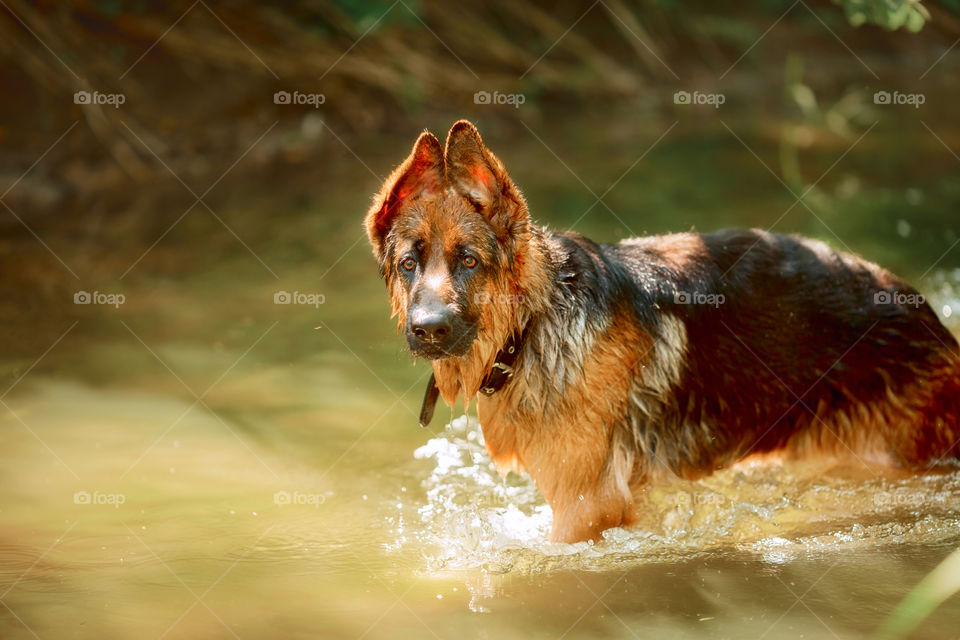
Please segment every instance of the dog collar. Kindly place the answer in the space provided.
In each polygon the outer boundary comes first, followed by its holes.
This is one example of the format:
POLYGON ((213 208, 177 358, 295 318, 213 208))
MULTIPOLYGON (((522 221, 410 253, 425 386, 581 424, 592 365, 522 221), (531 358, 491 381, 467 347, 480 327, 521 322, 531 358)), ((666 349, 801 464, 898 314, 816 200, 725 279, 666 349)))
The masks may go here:
POLYGON ((518 356, 526 334, 526 327, 520 334, 513 333, 504 346, 497 354, 493 365, 481 384, 480 392, 487 396, 491 396, 502 388, 512 376, 514 372, 513 366, 518 356))
MULTIPOLYGON (((502 388, 512 376, 514 372, 513 366, 518 356, 526 334, 526 328, 519 334, 513 333, 504 346, 498 353, 489 373, 483 379, 480 390, 484 395, 491 396, 502 388)), ((430 375, 419 417, 419 426, 426 427, 431 422, 439 395, 439 391, 433 374, 430 375)))

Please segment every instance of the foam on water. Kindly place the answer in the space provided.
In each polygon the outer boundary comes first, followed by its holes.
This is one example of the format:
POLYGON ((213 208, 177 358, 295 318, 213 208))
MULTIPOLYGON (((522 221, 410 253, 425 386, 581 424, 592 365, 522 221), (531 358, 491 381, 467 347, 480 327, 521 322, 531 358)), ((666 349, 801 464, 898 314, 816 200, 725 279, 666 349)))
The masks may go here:
POLYGON ((477 421, 464 416, 452 421, 442 434, 416 450, 415 457, 433 466, 423 481, 425 496, 412 504, 408 493, 397 505, 399 514, 390 518, 395 551, 415 549, 426 559, 425 573, 433 575, 479 568, 485 573, 538 572, 561 568, 604 570, 650 562, 675 560, 703 553, 755 552, 771 563, 783 563, 798 555, 905 542, 939 542, 960 537, 960 473, 918 475, 875 469, 844 467, 824 461, 788 464, 746 463, 695 482, 678 480, 654 485, 637 496, 641 522, 634 529, 609 529, 599 543, 556 544, 547 541, 553 514, 529 478, 512 473, 501 479, 486 453, 477 421))

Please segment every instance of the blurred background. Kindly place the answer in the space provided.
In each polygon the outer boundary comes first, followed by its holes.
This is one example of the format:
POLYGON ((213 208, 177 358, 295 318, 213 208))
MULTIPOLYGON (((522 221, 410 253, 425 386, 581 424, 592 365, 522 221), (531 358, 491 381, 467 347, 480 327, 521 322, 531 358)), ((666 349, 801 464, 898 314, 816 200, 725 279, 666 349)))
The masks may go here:
MULTIPOLYGON (((593 545, 547 545, 550 512, 527 479, 492 472, 474 421, 441 407, 429 432, 415 427, 428 367, 411 363, 393 322, 361 224, 372 195, 425 128, 442 137, 457 118, 470 118, 525 192, 536 221, 608 242, 634 235, 743 226, 806 234, 885 265, 916 285, 955 333, 960 320, 960 3, 955 0, 750 0, 739 3, 626 0, 446 3, 429 0, 249 2, 110 0, 75 2, 1 0, 0 10, 0 315, 0 637, 448 637, 633 637, 651 633, 703 637, 861 637, 874 629, 913 586, 960 542, 960 476, 916 479, 878 472, 824 475, 818 467, 728 473, 654 494, 644 526, 593 545)), ((923 622, 917 638, 954 635, 960 607, 954 597, 923 622)))

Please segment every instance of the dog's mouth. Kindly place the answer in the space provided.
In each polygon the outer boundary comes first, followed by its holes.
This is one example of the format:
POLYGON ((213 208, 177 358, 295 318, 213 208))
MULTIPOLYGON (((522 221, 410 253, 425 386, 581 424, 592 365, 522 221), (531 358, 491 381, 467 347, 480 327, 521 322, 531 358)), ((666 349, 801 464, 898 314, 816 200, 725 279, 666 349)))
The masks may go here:
POLYGON ((423 339, 414 335, 411 331, 407 330, 406 335, 411 354, 415 357, 433 361, 464 356, 470 349, 477 335, 477 330, 475 326, 469 326, 446 339, 437 340, 423 339))

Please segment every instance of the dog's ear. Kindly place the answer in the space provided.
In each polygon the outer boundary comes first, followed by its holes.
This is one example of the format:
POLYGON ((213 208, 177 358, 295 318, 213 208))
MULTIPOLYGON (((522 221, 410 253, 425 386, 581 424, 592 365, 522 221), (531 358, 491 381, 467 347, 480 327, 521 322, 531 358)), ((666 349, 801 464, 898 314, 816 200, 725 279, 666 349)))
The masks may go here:
POLYGON ((443 151, 439 141, 432 133, 424 132, 418 138, 411 153, 405 161, 394 170, 384 183, 365 219, 366 230, 375 255, 378 261, 382 260, 386 236, 392 227, 397 214, 406 202, 415 198, 425 192, 437 192, 442 188, 443 170, 443 151))
POLYGON ((471 202, 476 209, 489 219, 499 237, 510 233, 517 224, 527 224, 529 217, 526 202, 518 188, 514 185, 501 161, 485 146, 476 127, 468 121, 460 120, 454 124, 448 135, 444 154, 447 183, 471 202))

